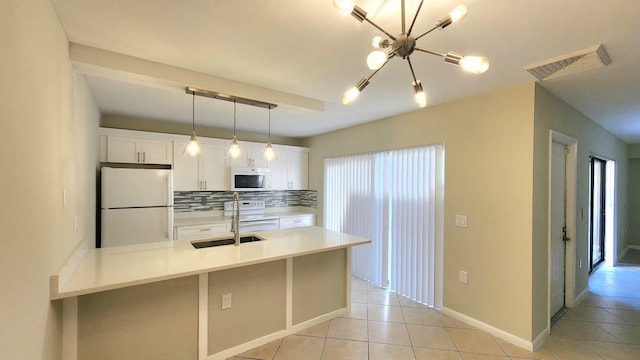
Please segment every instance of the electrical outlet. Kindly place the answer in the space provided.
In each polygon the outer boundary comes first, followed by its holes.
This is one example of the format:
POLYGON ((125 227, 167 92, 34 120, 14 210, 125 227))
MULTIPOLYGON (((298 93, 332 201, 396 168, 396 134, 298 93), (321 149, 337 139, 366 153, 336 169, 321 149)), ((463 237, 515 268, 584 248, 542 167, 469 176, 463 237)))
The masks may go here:
POLYGON ((456 215, 456 223, 455 223, 457 227, 467 227, 467 216, 463 215, 456 215))
POLYGON ((459 275, 459 281, 466 284, 467 282, 467 273, 466 271, 460 270, 459 275))
POLYGON ((228 309, 232 307, 232 295, 231 293, 227 293, 222 295, 222 304, 221 309, 223 310, 228 309))
POLYGON ((582 268, 582 258, 579 258, 579 268, 582 268))
POLYGON ((63 209, 65 209, 67 205, 67 191, 65 190, 63 190, 62 197, 62 205, 63 209))

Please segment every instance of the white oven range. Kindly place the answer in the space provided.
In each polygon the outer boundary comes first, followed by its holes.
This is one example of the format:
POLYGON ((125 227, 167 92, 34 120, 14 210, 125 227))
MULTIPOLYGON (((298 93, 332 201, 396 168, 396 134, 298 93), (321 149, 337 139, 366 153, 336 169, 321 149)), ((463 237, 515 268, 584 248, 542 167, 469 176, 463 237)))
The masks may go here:
MULTIPOLYGON (((239 223, 240 225, 240 233, 248 233, 262 231, 279 229, 279 221, 278 217, 274 216, 265 215, 265 202, 256 200, 239 201, 240 213, 239 223)), ((232 200, 224 203, 224 216, 230 219, 235 212, 232 200)))

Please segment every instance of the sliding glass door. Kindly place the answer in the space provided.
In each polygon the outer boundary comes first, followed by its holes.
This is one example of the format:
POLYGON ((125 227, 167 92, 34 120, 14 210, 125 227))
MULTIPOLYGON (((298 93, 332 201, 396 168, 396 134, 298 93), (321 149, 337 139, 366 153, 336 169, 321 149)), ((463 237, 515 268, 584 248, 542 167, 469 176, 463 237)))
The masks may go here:
POLYGON ((590 273, 605 260, 605 240, 606 190, 606 161, 595 157, 590 157, 590 215, 589 238, 589 245, 590 249, 589 254, 589 271, 590 273))
POLYGON ((372 239, 372 244, 353 248, 351 264, 353 274, 380 286, 386 287, 419 302, 436 307, 441 306, 441 282, 443 222, 444 166, 444 150, 442 146, 434 146, 331 158, 325 159, 325 177, 324 220, 326 228, 372 239))

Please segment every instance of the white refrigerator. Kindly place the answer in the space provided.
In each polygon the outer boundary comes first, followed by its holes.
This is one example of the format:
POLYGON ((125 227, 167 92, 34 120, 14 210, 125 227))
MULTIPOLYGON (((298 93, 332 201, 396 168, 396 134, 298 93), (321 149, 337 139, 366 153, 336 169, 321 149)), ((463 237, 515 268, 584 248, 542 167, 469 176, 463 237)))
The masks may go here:
POLYGON ((139 169, 102 167, 101 172, 101 247, 109 247, 167 240, 173 240, 173 175, 172 170, 156 169, 139 169))

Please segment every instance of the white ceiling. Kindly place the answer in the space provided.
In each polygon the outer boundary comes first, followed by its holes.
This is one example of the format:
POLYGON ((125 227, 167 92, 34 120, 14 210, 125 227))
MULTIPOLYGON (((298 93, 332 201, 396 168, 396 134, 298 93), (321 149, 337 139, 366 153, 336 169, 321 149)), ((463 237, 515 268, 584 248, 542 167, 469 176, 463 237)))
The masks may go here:
MULTIPOLYGON (((70 41, 76 43, 322 101, 325 110, 301 112, 282 105, 272 112, 272 133, 283 136, 304 137, 416 110, 407 61, 394 59, 374 77, 355 103, 347 107, 341 104, 342 92, 370 73, 365 64, 372 37, 380 33, 374 28, 338 11, 329 0, 184 0, 52 0, 70 41)), ((640 12, 640 1, 616 0, 603 1, 561 0, 516 1, 512 0, 425 0, 413 33, 422 33, 461 2, 468 6, 469 14, 466 19, 443 30, 433 32, 418 41, 418 46, 443 53, 450 50, 489 57, 492 68, 482 76, 469 75, 437 58, 423 53, 416 53, 411 57, 417 77, 423 82, 430 106, 536 80, 524 70, 525 65, 603 43, 613 62, 605 68, 542 82, 543 86, 628 143, 640 143, 640 47, 637 42, 640 35, 637 17, 640 12)), ((98 105, 104 114, 117 114, 177 122, 191 123, 191 96, 179 90, 94 76, 87 76, 98 105)), ((212 99, 196 98, 196 125, 230 128, 233 122, 233 104, 212 99)), ((357 4, 368 12, 368 17, 394 35, 400 33, 400 0, 358 0, 357 4)), ((238 105, 238 126, 240 130, 267 131, 266 109, 238 105)), ((407 0, 407 23, 411 20, 419 1, 407 0)), ((206 89, 223 93, 227 89, 206 89)))

